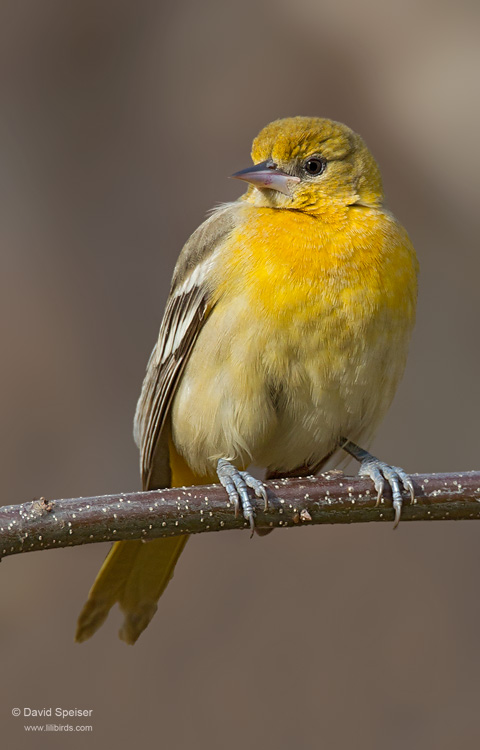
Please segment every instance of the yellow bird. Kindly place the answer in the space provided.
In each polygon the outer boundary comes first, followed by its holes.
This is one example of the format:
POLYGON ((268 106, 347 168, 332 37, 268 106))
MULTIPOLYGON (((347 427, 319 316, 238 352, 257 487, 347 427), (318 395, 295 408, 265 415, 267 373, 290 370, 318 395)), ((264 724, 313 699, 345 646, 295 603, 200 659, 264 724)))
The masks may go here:
MULTIPOLYGON (((251 462, 267 468, 267 476, 314 474, 337 449, 343 449, 360 461, 360 474, 372 478, 380 500, 386 481, 391 486, 396 524, 400 517, 403 489, 413 495, 412 483, 402 469, 385 464, 356 445, 368 444, 391 402, 403 370, 415 316, 418 264, 408 234, 385 206, 379 168, 360 136, 344 125, 327 119, 296 117, 277 120, 263 129, 253 143, 252 166, 232 176, 250 183, 240 200, 219 206, 188 240, 177 262, 157 344, 151 355, 136 412, 135 435, 141 454, 143 489, 221 482, 253 529, 255 513, 248 489, 266 501, 265 485, 245 471, 251 462)), ((126 617, 119 637, 133 644, 151 620, 188 537, 115 542, 91 590, 78 622, 77 641, 88 639, 103 622, 113 604, 118 602, 126 617)))

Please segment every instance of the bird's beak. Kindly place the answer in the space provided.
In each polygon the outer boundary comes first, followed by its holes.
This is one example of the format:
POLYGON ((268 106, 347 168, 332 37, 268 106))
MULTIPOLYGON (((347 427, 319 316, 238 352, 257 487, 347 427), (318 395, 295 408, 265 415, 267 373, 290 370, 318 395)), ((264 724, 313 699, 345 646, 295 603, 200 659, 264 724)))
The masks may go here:
POLYGON ((300 182, 300 178, 289 175, 279 168, 272 160, 268 160, 248 168, 235 173, 230 177, 246 181, 258 188, 269 188, 291 196, 291 187, 296 183, 300 182))

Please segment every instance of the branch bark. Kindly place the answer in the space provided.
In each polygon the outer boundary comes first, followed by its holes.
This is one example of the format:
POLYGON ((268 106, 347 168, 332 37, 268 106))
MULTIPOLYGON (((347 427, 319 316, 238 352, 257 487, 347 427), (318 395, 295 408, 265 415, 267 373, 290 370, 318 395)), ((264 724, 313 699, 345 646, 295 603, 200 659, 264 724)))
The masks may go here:
MULTIPOLYGON (((245 528, 247 524, 242 517, 235 518, 234 510, 220 484, 203 486, 50 501, 44 499, 0 508, 0 557, 44 549, 127 539, 148 539, 166 536, 245 528)), ((320 524, 357 523, 376 521, 394 521, 389 492, 378 508, 372 482, 368 479, 344 476, 342 472, 334 471, 314 477, 266 481, 270 507, 265 511, 258 500, 256 512, 256 527, 288 527, 320 524)), ((417 520, 467 520, 480 518, 480 472, 411 475, 415 488, 415 504, 405 498, 401 522, 417 520)))
MULTIPOLYGON (((19 505, 11 505, 0 508, 0 557, 26 552, 125 539, 153 539, 157 537, 245 528, 247 524, 241 516, 237 518, 220 484, 93 497, 48 501, 43 498, 19 505)), ((329 523, 364 523, 370 521, 393 521, 393 513, 389 492, 379 506, 375 508, 376 498, 370 479, 344 476, 342 472, 332 471, 318 476, 299 479, 284 479, 266 482, 270 507, 265 511, 258 500, 256 523, 258 527, 282 528, 329 523)), ((452 474, 415 474, 411 477, 415 487, 415 502, 412 506, 406 498, 401 521, 468 520, 480 518, 480 472, 472 471, 452 474)))

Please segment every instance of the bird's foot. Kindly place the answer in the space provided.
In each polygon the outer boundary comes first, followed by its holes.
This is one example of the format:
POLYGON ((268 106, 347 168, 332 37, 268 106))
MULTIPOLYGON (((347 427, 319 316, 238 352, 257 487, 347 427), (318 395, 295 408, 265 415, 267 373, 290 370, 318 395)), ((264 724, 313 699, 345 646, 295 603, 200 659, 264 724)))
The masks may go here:
POLYGON ((373 456, 370 456, 363 459, 359 471, 359 476, 372 478, 377 494, 376 508, 382 500, 385 488, 385 480, 390 486, 393 499, 393 507, 395 512, 394 529, 397 527, 400 520, 403 501, 402 496, 402 488, 410 494, 412 504, 415 498, 413 485, 410 479, 406 473, 402 468, 393 466, 381 461, 373 456))
POLYGON ((399 467, 392 466, 378 459, 366 451, 350 441, 342 439, 341 447, 357 459, 360 463, 359 476, 368 477, 373 481, 377 494, 376 508, 383 498, 385 487, 385 481, 388 483, 391 489, 393 500, 393 507, 395 512, 394 529, 397 527, 400 520, 403 501, 402 496, 402 489, 410 493, 411 504, 415 501, 414 487, 412 481, 403 469, 399 467))
POLYGON ((237 518, 241 507, 245 519, 247 520, 253 533, 255 529, 254 510, 249 497, 248 487, 253 489, 257 497, 263 498, 265 511, 268 507, 268 499, 266 489, 262 481, 255 478, 247 472, 238 470, 235 466, 225 459, 219 459, 217 465, 217 474, 220 482, 227 492, 230 500, 233 504, 237 518))

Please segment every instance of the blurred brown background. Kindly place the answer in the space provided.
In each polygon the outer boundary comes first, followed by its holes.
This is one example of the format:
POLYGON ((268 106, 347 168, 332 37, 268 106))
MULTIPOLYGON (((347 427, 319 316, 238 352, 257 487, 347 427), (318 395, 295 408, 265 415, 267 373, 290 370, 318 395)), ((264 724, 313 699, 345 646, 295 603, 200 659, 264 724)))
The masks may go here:
MULTIPOLYGON (((345 122, 362 134, 381 164, 389 204, 410 231, 422 264, 418 320, 406 376, 373 448, 380 457, 416 472, 479 469, 478 341, 479 5, 468 0, 385 2, 278 0, 147 2, 3 0, 0 11, 0 214, 0 300, 2 328, 1 409, 2 502, 12 504, 43 495, 50 498, 132 490, 139 486, 136 449, 131 438, 132 418, 148 355, 156 338, 174 261, 184 241, 215 203, 238 197, 242 186, 225 178, 249 164, 249 145, 259 129, 275 117, 299 114, 326 116, 345 122)), ((103 545, 7 558, 1 565, 2 738, 7 747, 52 747, 52 735, 25 737, 24 719, 11 717, 12 707, 93 708, 93 733, 57 740, 70 748, 130 747, 145 739, 167 748, 393 748, 469 749, 480 745, 479 526, 473 523, 405 524, 393 535, 389 524, 284 531, 251 542, 247 533, 204 535, 190 542, 153 623, 132 650, 116 639, 120 616, 115 612, 95 639, 81 646, 72 643, 76 616, 108 547, 103 545)))

